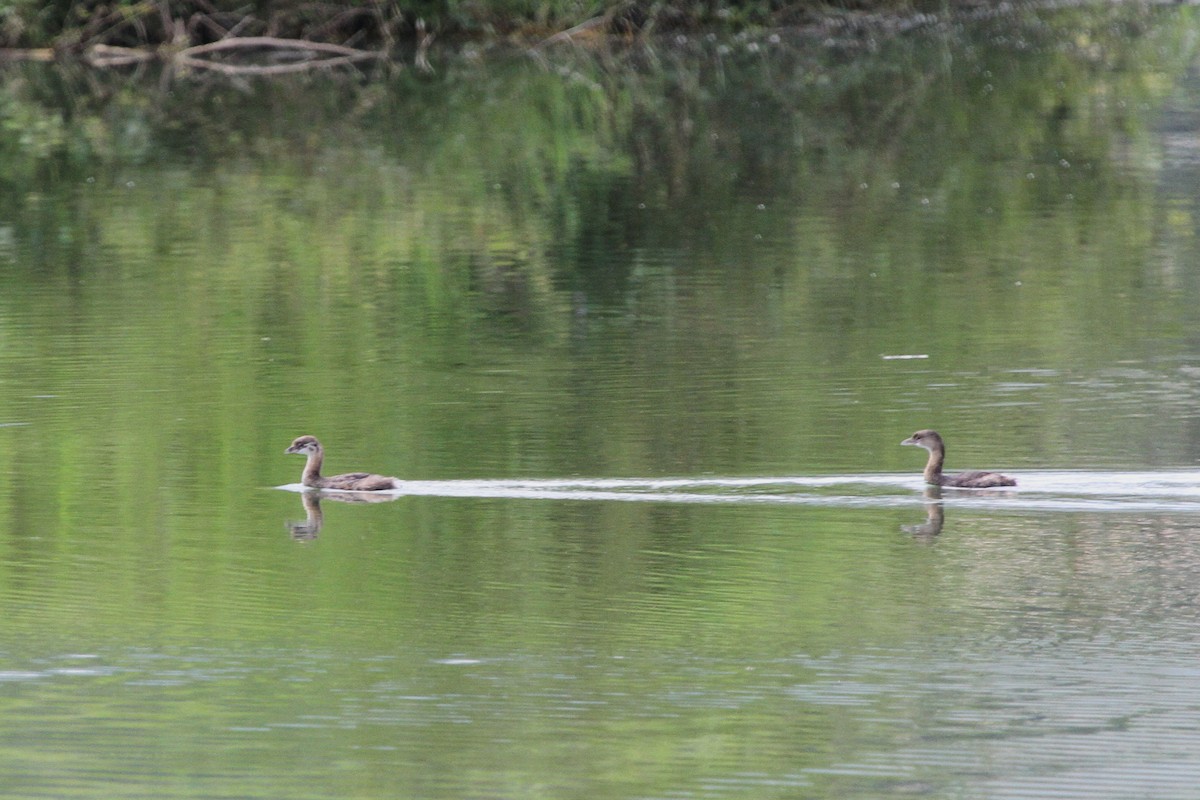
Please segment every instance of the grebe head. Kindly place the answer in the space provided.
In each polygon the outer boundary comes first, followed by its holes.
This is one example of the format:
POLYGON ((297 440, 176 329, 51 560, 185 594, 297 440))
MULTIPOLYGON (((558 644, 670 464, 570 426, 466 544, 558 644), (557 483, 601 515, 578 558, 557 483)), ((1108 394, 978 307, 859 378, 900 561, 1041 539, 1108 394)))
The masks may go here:
POLYGON ((285 450, 285 454, 302 454, 307 455, 321 451, 321 446, 318 440, 314 436, 304 435, 295 439, 289 447, 285 450))
POLYGON ((908 445, 921 447, 927 450, 942 449, 945 447, 939 434, 933 430, 925 429, 916 432, 910 437, 902 441, 900 445, 908 445))

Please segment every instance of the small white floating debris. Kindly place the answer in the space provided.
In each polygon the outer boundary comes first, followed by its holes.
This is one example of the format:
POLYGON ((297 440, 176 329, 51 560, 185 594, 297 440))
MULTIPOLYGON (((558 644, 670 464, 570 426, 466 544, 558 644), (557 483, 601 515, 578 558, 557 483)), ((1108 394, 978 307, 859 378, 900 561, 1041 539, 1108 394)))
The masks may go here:
POLYGON ((928 359, 930 355, 926 354, 885 354, 880 357, 884 360, 905 360, 928 359))

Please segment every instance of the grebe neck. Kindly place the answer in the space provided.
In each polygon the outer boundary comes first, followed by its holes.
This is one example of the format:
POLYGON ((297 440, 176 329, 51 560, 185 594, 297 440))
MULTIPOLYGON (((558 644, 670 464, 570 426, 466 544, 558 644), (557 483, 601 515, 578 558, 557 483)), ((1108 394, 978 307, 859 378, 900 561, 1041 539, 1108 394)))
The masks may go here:
POLYGON ((308 453, 305 466, 302 475, 302 484, 309 486, 319 486, 321 481, 320 471, 323 461, 323 453, 320 448, 308 453))
POLYGON ((943 468, 945 457, 944 447, 938 446, 929 448, 929 457, 924 470, 924 479, 927 484, 938 485, 942 484, 943 468))

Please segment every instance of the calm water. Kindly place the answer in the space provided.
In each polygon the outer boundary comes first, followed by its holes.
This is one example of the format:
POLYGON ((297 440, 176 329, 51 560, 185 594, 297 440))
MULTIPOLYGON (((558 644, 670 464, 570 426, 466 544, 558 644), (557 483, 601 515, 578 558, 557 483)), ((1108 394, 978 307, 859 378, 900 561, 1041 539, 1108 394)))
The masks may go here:
POLYGON ((245 85, 6 66, 0 86, 0 530, 0 798, 1167 798, 1192 796, 1200 779, 1200 157, 1196 11, 1170 8, 1148 17, 1110 10, 922 29, 871 45, 770 34, 660 41, 650 51, 444 54, 435 73, 245 85), (326 442, 329 471, 372 469, 405 479, 394 495, 314 498, 295 491, 302 463, 282 450, 304 432, 326 442), (999 467, 1019 477, 1016 491, 928 494, 918 478, 925 454, 898 442, 924 426, 943 431, 952 468, 999 467))

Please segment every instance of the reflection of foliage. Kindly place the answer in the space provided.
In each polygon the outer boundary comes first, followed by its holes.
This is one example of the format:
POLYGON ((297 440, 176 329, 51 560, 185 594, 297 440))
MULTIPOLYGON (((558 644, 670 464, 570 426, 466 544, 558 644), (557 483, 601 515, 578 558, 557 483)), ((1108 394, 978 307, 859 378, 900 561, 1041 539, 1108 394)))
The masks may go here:
POLYGON ((18 174, 0 175, 0 180, 22 183, 30 179, 28 170, 49 160, 51 156, 63 149, 66 135, 62 116, 42 105, 22 101, 10 94, 0 95, 0 163, 7 169, 20 170, 18 174))
MULTIPOLYGON (((437 388, 421 384, 421 364, 479 369, 463 382, 520 396, 530 378, 505 378, 510 359, 548 384, 563 382, 561 424, 606 414, 611 425, 568 431, 582 445, 564 471, 624 462, 638 448, 663 456, 662 469, 721 468, 721 459, 762 434, 752 415, 699 441, 678 419, 736 417, 723 394, 688 391, 705 364, 719 363, 732 377, 748 357, 802 362, 818 375, 829 364, 876 363, 879 352, 954 349, 969 363, 988 364, 997 335, 1021 325, 1010 344, 1017 352, 1080 355, 1092 344, 1147 326, 1158 295, 1113 310, 1115 325, 1092 312, 1115 283, 1152 290, 1141 256, 1153 236, 1140 176, 1120 166, 1148 148, 1141 121, 1121 108, 1156 104, 1191 55, 1180 25, 1151 25, 1133 42, 1112 22, 1089 29, 1074 16, 1056 18, 1074 34, 1063 40, 1047 21, 1019 29, 1006 47, 993 26, 959 38, 934 30, 850 50, 745 35, 722 41, 675 41, 627 51, 546 50, 542 57, 445 57, 432 77, 404 71, 372 83, 324 76, 229 86, 75 75, 23 65, 0 90, 0 211, 10 287, 60 280, 64 304, 89 321, 107 292, 123 292, 121 275, 137 274, 137 301, 120 324, 187 341, 263 341, 263 360, 236 366, 242 384, 277 381, 279 368, 338 363, 338 371, 315 370, 289 392, 289 402, 322 406, 349 392, 390 408, 366 365, 417 366, 410 384, 386 387, 424 423, 408 435, 538 441, 546 416, 497 404, 491 414, 466 420, 437 388), (587 360, 599 336, 619 343, 645 374, 676 387, 657 418, 594 405, 604 368, 587 360), (179 297, 219 297, 237 303, 181 304, 179 297), (1019 295, 1011 287, 1037 279, 1039 292, 1019 295), (1027 222, 1049 208, 1058 210, 1041 227, 1027 222), (336 336, 322 329, 326 319, 342 320, 336 336), (574 369, 560 357, 580 352, 574 369)), ((777 430, 836 424, 828 409, 783 375, 763 388, 761 408, 788 407, 777 430)), ((205 349, 172 354, 167 376, 202 397, 213 389, 193 381, 217 355, 205 349)), ((870 387, 872 407, 888 405, 893 386, 870 387)))
MULTIPOLYGON (((972 213, 952 216, 969 229, 975 208, 985 203, 998 208, 1024 180, 1024 173, 996 174, 997 156, 1019 148, 1041 175, 1019 193, 1041 203, 1070 190, 1071 176, 1060 164, 1104 164, 1113 128, 1096 117, 1120 112, 1088 86, 1099 67, 1105 93, 1153 91, 1138 72, 1116 73, 1128 30, 1107 19, 1089 29, 1074 15, 1003 30, 1023 57, 984 43, 1000 38, 993 27, 978 28, 971 39, 941 41, 940 34, 888 38, 875 52, 807 47, 808 43, 744 36, 725 41, 663 44, 598 58, 570 49, 551 52, 553 70, 543 73, 519 61, 478 65, 450 60, 435 80, 402 73, 389 82, 358 87, 341 78, 338 91, 320 91, 324 77, 257 84, 251 92, 233 93, 207 83, 176 85, 167 95, 112 75, 47 80, 47 72, 26 67, 27 79, 7 82, 0 100, 5 170, 14 177, 34 174, 35 166, 52 164, 64 175, 100 160, 115 164, 173 159, 218 164, 231 152, 266 154, 284 147, 312 162, 327 157, 330 142, 353 145, 375 139, 386 157, 425 173, 453 169, 470 194, 490 185, 523 218, 550 215, 560 248, 573 235, 587 237, 574 245, 581 259, 598 247, 629 247, 633 242, 607 242, 604 226, 619 217, 619 236, 654 236, 656 229, 638 229, 630 198, 684 220, 704 213, 714 196, 747 196, 763 203, 805 184, 804 198, 828 207, 877 205, 885 219, 897 194, 921 193, 972 213), (854 174, 854 182, 811 191, 833 174, 854 174), (970 153, 972 170, 959 169, 949 152, 970 153), (1056 32, 1073 30, 1067 44, 1056 32)), ((1157 48, 1166 33, 1160 30, 1144 46, 1157 48)), ((686 223, 699 236, 713 227, 686 223)))

